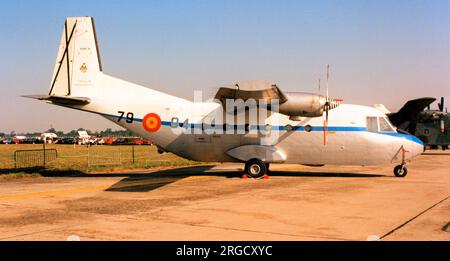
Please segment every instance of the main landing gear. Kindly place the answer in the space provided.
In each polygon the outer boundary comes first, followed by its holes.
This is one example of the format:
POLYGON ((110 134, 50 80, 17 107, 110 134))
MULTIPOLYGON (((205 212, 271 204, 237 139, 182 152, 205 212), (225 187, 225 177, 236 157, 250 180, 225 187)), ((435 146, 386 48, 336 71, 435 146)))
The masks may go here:
POLYGON ((403 164, 399 165, 398 165, 394 168, 393 172, 396 177, 404 177, 406 176, 408 172, 407 167, 403 164))
POLYGON ((245 163, 245 173, 249 176, 247 177, 256 178, 262 178, 267 173, 269 166, 269 164, 262 161, 258 159, 251 159, 245 163))

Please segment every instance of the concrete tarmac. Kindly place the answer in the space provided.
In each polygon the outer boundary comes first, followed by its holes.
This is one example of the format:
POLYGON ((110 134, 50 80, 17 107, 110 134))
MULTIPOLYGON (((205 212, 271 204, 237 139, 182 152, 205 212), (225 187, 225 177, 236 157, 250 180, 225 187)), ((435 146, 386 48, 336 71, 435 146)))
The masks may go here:
POLYGON ((364 240, 376 238, 383 240, 450 240, 450 152, 428 151, 408 165, 409 173, 405 178, 397 178, 392 173, 393 165, 362 167, 345 167, 339 166, 309 167, 297 165, 271 165, 269 179, 242 179, 242 164, 223 164, 125 173, 95 174, 82 174, 74 176, 27 178, 0 182, 0 240, 66 240, 70 237, 82 240, 322 240, 364 240))

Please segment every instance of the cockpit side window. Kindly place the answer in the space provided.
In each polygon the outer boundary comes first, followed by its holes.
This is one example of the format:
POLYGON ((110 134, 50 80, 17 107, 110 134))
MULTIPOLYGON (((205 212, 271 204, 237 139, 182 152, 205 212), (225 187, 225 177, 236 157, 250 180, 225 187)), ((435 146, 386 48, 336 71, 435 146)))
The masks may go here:
POLYGON ((379 117, 379 128, 380 132, 393 132, 395 131, 391 125, 385 117, 379 117))
POLYGON ((372 132, 378 132, 378 119, 379 118, 375 117, 368 116, 367 119, 367 131, 372 132))

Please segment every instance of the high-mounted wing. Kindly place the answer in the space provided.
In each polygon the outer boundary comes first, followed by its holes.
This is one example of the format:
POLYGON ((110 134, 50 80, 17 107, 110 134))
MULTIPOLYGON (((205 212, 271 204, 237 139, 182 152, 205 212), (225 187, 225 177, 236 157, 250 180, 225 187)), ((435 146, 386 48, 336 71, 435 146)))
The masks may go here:
POLYGON ((272 110, 271 105, 272 100, 278 100, 279 108, 278 112, 289 116, 293 120, 298 120, 298 117, 319 117, 323 115, 323 112, 337 107, 340 101, 328 97, 313 93, 293 92, 289 92, 283 93, 276 84, 266 81, 249 81, 239 83, 229 86, 221 87, 215 95, 215 99, 220 101, 225 108, 227 105, 226 100, 229 99, 233 100, 242 99, 244 102, 250 99, 254 99, 258 105, 261 100, 268 105, 268 109, 272 110))
POLYGON ((224 105, 227 99, 241 99, 245 101, 249 99, 253 99, 257 101, 264 100, 269 105, 272 99, 278 99, 280 104, 287 101, 286 97, 276 84, 272 83, 268 81, 249 81, 247 82, 243 82, 237 83, 233 85, 221 87, 219 89, 215 96, 215 99, 220 100, 224 105))

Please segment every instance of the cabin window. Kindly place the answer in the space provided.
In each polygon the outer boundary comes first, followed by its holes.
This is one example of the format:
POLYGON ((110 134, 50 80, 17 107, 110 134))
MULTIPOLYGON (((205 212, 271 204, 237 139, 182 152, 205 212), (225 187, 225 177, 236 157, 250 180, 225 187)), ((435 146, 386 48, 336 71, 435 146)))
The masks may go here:
POLYGON ((172 117, 171 122, 171 127, 173 128, 177 128, 179 125, 179 119, 176 117, 172 117))
POLYGON ((312 127, 310 125, 306 125, 304 128, 305 131, 307 132, 311 132, 312 131, 312 127))
POLYGON ((266 124, 265 127, 265 131, 266 133, 270 133, 270 132, 272 128, 273 127, 269 124, 266 124))
POLYGON ((378 118, 376 117, 367 117, 367 131, 372 132, 378 132, 378 118))

